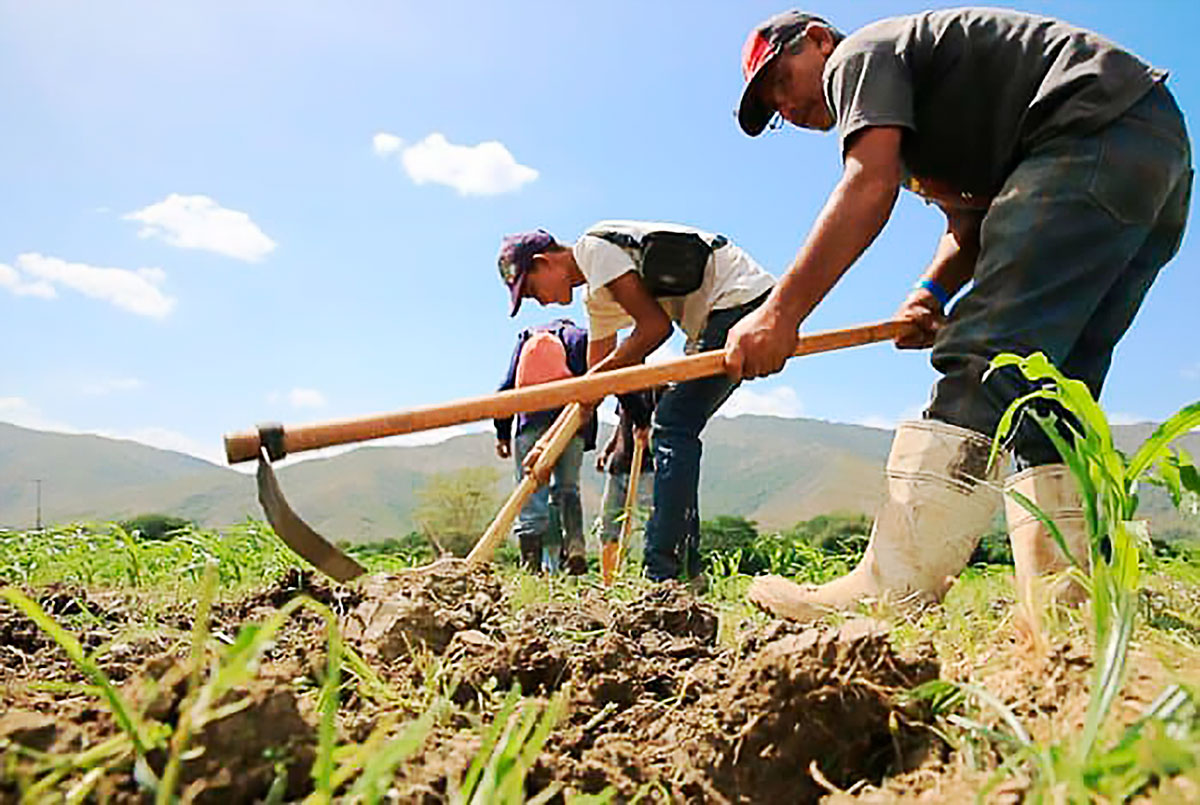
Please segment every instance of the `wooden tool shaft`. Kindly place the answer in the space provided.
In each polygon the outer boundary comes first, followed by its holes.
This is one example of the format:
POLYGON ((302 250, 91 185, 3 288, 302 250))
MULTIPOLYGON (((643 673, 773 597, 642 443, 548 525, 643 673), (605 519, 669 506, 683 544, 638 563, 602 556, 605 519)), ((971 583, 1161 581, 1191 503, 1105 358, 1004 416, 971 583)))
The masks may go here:
POLYGON ((512 524, 525 504, 549 474, 570 441, 576 434, 583 421, 583 406, 577 403, 567 406, 533 448, 540 453, 532 468, 527 471, 520 482, 467 557, 470 562, 488 562, 511 528, 512 524))
MULTIPOLYGON (((589 403, 613 394, 622 394, 672 382, 680 382, 714 375, 724 371, 724 350, 719 349, 658 363, 645 364, 500 392, 486 396, 352 419, 287 427, 282 434, 282 446, 287 454, 450 426, 484 419, 509 417, 518 413, 558 408, 573 402, 589 403)), ((908 323, 886 321, 846 329, 821 332, 800 336, 794 356, 808 355, 893 339, 907 330, 908 323)), ((225 446, 228 462, 235 463, 257 458, 260 446, 259 431, 251 430, 225 435, 225 446)))
POLYGON ((645 447, 645 439, 635 436, 624 506, 624 517, 620 534, 615 573, 619 575, 624 555, 627 551, 636 511, 636 504, 642 464, 645 447))

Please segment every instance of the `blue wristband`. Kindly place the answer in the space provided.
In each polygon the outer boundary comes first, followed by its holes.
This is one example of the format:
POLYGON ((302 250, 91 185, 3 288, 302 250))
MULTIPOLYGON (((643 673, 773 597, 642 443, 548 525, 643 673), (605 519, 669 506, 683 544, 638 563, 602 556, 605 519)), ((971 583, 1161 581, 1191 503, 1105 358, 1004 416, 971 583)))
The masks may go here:
POLYGON ((923 289, 929 291, 938 301, 944 309, 952 297, 943 286, 934 280, 928 279, 921 279, 914 285, 914 289, 923 289))

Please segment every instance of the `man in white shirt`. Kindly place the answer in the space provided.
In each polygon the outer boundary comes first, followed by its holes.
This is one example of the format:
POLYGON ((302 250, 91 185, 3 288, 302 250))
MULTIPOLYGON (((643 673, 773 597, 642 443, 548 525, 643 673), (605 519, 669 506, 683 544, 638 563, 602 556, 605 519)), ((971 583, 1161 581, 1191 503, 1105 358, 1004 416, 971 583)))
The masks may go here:
MULTIPOLYGON (((501 275, 510 291, 512 316, 526 296, 544 304, 571 304, 575 287, 584 286, 590 333, 588 352, 589 371, 605 371, 640 363, 669 337, 676 323, 686 332, 688 353, 722 348, 731 327, 762 303, 774 285, 774 279, 746 253, 722 236, 678 224, 632 221, 602 221, 588 228, 573 245, 559 244, 545 229, 510 235, 503 240, 498 261, 501 275), (617 332, 631 326, 633 331, 618 344, 617 332)), ((698 575, 698 492, 702 428, 738 385, 724 374, 669 386, 654 413, 652 436, 655 472, 653 513, 646 527, 644 564, 647 576, 656 581, 698 575)))

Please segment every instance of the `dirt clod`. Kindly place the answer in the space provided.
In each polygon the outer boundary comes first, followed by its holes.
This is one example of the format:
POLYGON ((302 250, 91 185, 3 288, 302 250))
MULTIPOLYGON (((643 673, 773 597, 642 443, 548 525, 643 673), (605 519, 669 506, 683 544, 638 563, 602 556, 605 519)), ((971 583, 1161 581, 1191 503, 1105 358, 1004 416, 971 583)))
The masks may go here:
POLYGON ((398 574, 379 574, 366 579, 359 588, 363 600, 345 617, 343 626, 346 638, 361 645, 364 653, 387 664, 417 648, 427 648, 437 654, 444 652, 457 632, 468 630, 479 630, 498 614, 501 592, 499 583, 489 568, 472 565, 462 560, 442 560, 427 567, 398 574))

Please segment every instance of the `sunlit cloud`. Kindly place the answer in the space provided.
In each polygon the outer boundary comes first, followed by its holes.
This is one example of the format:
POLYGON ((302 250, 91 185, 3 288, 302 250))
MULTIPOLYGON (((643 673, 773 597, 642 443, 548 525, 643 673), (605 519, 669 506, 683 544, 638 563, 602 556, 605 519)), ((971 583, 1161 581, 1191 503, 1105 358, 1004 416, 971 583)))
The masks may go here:
POLYGON ((1153 422, 1153 418, 1140 414, 1124 412, 1107 412, 1106 415, 1110 425, 1129 425, 1153 422))
POLYGON ((17 396, 0 397, 0 421, 14 425, 35 430, 50 431, 70 431, 67 425, 48 416, 37 406, 25 398, 17 396))
POLYGON ((142 427, 129 430, 98 428, 81 428, 53 418, 43 412, 39 406, 23 397, 0 397, 0 421, 33 430, 63 433, 75 435, 88 434, 113 439, 132 441, 151 447, 183 453, 219 464, 225 463, 222 445, 219 439, 201 441, 169 428, 153 426, 142 427))
POLYGON ((175 306, 175 299, 164 294, 160 287, 165 282, 166 274, 159 268, 140 268, 134 270, 93 266, 82 263, 75 263, 35 253, 26 253, 18 256, 14 267, 0 265, 0 287, 7 287, 16 294, 38 296, 45 299, 57 299, 59 288, 66 288, 90 297, 104 301, 129 312, 153 318, 162 318, 168 315, 175 306))
POLYGON ((393 134, 383 132, 379 132, 374 135, 372 142, 374 153, 380 156, 385 156, 396 152, 400 150, 404 143, 403 139, 393 134))
POLYGON ((403 140, 394 134, 379 132, 371 139, 374 153, 385 158, 397 156, 406 173, 413 182, 419 185, 430 183, 451 187, 463 196, 500 194, 514 191, 537 178, 539 174, 537 170, 519 163, 504 145, 497 141, 487 141, 471 146, 450 143, 443 134, 435 132, 415 144, 406 146, 403 140))
POLYGON ((294 388, 288 394, 288 401, 293 407, 302 408, 316 408, 325 406, 327 401, 323 394, 319 391, 315 389, 305 388, 294 388))
POLYGON ((863 417, 854 420, 850 423, 867 427, 891 431, 896 429, 900 422, 917 420, 921 419, 925 406, 921 404, 908 407, 897 414, 892 416, 876 414, 863 417))
POLYGON ((802 416, 804 407, 795 390, 787 386, 780 386, 759 392, 741 385, 719 410, 717 415, 730 418, 745 415, 757 415, 794 418, 802 416))
POLYGON ((161 201, 123 216, 125 220, 136 221, 143 224, 137 235, 143 238, 158 238, 173 246, 186 249, 197 249, 216 253, 247 262, 258 262, 274 250, 277 246, 246 213, 222 207, 212 198, 202 195, 184 195, 172 193, 161 201))
POLYGON ((43 280, 31 280, 21 274, 17 269, 5 264, 0 264, 0 288, 5 288, 17 296, 30 296, 45 299, 53 299, 58 295, 52 284, 43 280))
POLYGON ((327 398, 317 389, 297 387, 286 392, 272 391, 267 396, 267 401, 272 404, 285 403, 295 408, 318 408, 327 405, 327 398))

